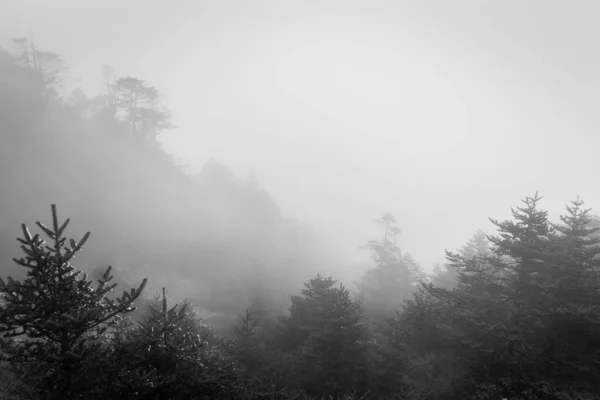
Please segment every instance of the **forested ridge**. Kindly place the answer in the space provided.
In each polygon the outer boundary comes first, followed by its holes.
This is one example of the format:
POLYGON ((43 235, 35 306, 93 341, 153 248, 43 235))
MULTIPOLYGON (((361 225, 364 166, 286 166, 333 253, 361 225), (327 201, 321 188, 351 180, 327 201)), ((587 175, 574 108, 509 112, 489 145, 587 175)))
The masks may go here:
POLYGON ((476 231, 461 249, 446 252, 446 263, 427 276, 414 258, 398 245, 402 225, 389 213, 376 220, 382 235, 364 244, 372 264, 352 286, 342 284, 329 274, 335 259, 314 232, 285 218, 274 200, 255 181, 238 179, 224 165, 210 159, 199 175, 191 176, 157 144, 157 137, 175 127, 157 89, 141 79, 129 76, 108 79, 105 91, 91 98, 79 91, 64 95, 60 81, 67 68, 59 55, 40 50, 29 40, 17 39, 11 49, 0 50, 0 207, 0 296, 0 398, 15 399, 595 399, 600 397, 600 222, 578 196, 568 203, 559 221, 551 221, 538 193, 528 195, 515 206, 510 220, 492 220, 497 232, 476 231))

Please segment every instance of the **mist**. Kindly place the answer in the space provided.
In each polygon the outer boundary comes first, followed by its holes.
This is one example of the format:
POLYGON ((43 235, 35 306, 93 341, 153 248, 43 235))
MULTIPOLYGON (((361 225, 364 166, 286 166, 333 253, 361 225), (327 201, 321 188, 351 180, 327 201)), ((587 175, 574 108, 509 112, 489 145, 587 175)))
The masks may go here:
MULTIPOLYGON (((396 217, 400 230, 399 247, 413 256, 426 273, 446 259, 444 251, 458 248, 478 229, 493 233, 489 218, 504 218, 523 197, 539 192, 554 217, 578 194, 593 208, 599 193, 593 186, 598 142, 595 117, 598 61, 592 16, 598 7, 590 2, 576 9, 566 9, 561 2, 498 3, 494 2, 338 2, 302 3, 274 2, 186 1, 170 7, 158 2, 53 2, 4 0, 2 4, 0 32, 6 49, 15 50, 11 38, 29 38, 38 48, 59 54, 68 68, 57 87, 57 97, 67 99, 78 89, 91 99, 106 93, 106 82, 125 76, 138 77, 158 89, 176 127, 160 133, 155 140, 167 155, 161 163, 176 165, 176 177, 158 178, 155 171, 126 161, 135 159, 135 144, 116 146, 105 137, 89 134, 79 141, 94 140, 96 150, 61 146, 53 161, 58 168, 89 169, 78 177, 87 194, 75 189, 57 206, 67 214, 83 207, 114 226, 111 230, 126 230, 129 239, 145 242, 138 251, 172 256, 182 237, 188 238, 184 246, 199 248, 237 231, 237 245, 259 258, 258 244, 248 244, 258 230, 269 231, 259 244, 269 250, 283 246, 281 229, 304 229, 321 267, 352 284, 368 267, 371 255, 360 246, 381 236, 381 228, 372 221, 387 212, 396 217), (208 195, 191 196, 177 180, 185 181, 213 162, 225 169, 226 180, 255 188, 280 221, 277 229, 251 209, 253 222, 240 221, 217 193, 212 201, 219 212, 206 211, 208 195), (147 184, 147 192, 127 193, 132 179, 147 184), (161 227, 160 240, 144 226, 146 219, 161 227), (191 198, 203 198, 205 203, 181 205, 191 198), (196 231, 191 220, 202 220, 204 225, 196 231)), ((32 198, 5 194, 2 236, 11 240, 23 218, 43 218, 49 207, 70 184, 55 183, 32 198)), ((33 190, 34 163, 23 161, 23 168, 10 168, 10 183, 33 190)), ((56 135, 88 129, 54 115, 56 135)), ((73 219, 80 231, 97 229, 83 210, 73 219)), ((135 265, 133 255, 112 262, 135 265)), ((102 247, 102 235, 89 246, 102 247)), ((306 279, 316 267, 299 274, 306 279)))
POLYGON ((61 6, 36 1, 3 1, 3 37, 33 37, 39 47, 59 53, 70 67, 65 91, 78 86, 90 94, 101 93, 104 79, 100 66, 109 64, 119 76, 138 76, 160 89, 179 129, 163 133, 158 142, 196 172, 211 156, 243 178, 252 170, 258 181, 281 207, 285 215, 315 227, 342 248, 339 257, 350 264, 366 258, 358 247, 375 234, 370 220, 388 211, 397 217, 403 230, 401 244, 427 268, 444 260, 444 250, 458 247, 477 229, 490 229, 487 217, 507 214, 507 206, 538 190, 547 198, 549 210, 562 210, 562 205, 580 193, 593 206, 597 193, 582 186, 593 169, 595 144, 594 89, 598 85, 591 19, 596 6, 588 2, 589 12, 565 10, 559 2, 529 2, 525 5, 462 1, 447 5, 442 2, 329 2, 299 5, 277 2, 180 2, 175 8, 156 2, 60 2, 61 6))

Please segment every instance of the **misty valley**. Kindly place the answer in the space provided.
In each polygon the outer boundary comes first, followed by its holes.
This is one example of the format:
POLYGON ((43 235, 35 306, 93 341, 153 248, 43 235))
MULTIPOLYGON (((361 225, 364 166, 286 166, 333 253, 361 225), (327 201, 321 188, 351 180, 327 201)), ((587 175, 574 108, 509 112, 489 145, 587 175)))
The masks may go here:
MULTIPOLYGON (((600 396, 600 219, 576 192, 568 199, 551 198, 533 185, 504 205, 501 216, 492 208, 479 218, 489 218, 490 229, 473 229, 471 237, 449 233, 462 245, 444 252, 431 245, 446 218, 459 226, 469 212, 438 211, 427 205, 420 208, 420 191, 407 184, 402 193, 415 208, 377 209, 369 219, 346 212, 347 227, 365 231, 363 236, 328 235, 319 228, 330 221, 319 216, 320 226, 289 215, 254 173, 242 178, 217 157, 201 158, 198 171, 161 145, 161 139, 179 128, 159 89, 140 77, 117 74, 103 66, 100 91, 64 88, 68 69, 60 54, 45 50, 30 38, 17 38, 0 50, 0 385, 0 400, 49 399, 178 399, 249 399, 548 400, 599 400, 600 396), (418 241, 435 258, 445 262, 424 264, 411 248, 418 241), (546 201, 567 203, 562 209, 546 210, 546 201), (348 237, 365 237, 369 240, 339 246, 348 237), (410 226, 420 225, 426 235, 416 235, 410 226), (358 256, 347 254, 346 248, 359 248, 358 256)), ((361 187, 365 202, 374 197, 372 210, 386 203, 383 192, 361 187)), ((309 174, 281 178, 300 187, 309 174)), ((347 200, 328 205, 346 211, 347 200)), ((212 133, 199 131, 199 143, 212 133)), ((337 181, 324 183, 335 193, 337 181)), ((460 202, 478 201, 465 195, 460 202)), ((499 185, 497 198, 506 199, 499 185)))

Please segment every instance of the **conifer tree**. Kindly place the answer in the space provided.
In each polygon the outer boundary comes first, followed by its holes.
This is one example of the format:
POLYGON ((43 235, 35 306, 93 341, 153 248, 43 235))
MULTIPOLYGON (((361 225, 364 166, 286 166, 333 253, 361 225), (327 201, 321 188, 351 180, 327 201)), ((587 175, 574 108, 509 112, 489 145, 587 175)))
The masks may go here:
POLYGON ((26 257, 13 260, 19 265, 28 269, 26 278, 23 282, 15 281, 10 276, 6 282, 0 278, 0 290, 6 303, 0 310, 0 332, 6 340, 1 341, 3 356, 13 362, 35 361, 48 364, 55 386, 45 390, 55 390, 57 396, 67 396, 72 387, 76 369, 83 364, 88 357, 100 349, 99 340, 107 328, 107 324, 117 316, 134 310, 134 302, 140 295, 146 284, 145 278, 138 288, 122 294, 120 298, 110 299, 106 296, 117 284, 107 284, 112 278, 109 266, 94 288, 86 275, 77 270, 70 262, 90 237, 90 232, 86 233, 80 243, 70 238, 68 246, 64 234, 70 219, 59 225, 56 205, 52 205, 52 228, 36 221, 37 226, 53 241, 52 245, 47 245, 38 233, 32 236, 26 225, 22 224, 23 238, 18 239, 26 257))
MULTIPOLYGON (((467 260, 477 257, 491 256, 491 252, 489 246, 489 241, 486 234, 481 230, 477 230, 467 242, 456 252, 462 257, 467 260)), ((449 264, 436 264, 433 269, 433 273, 431 281, 436 287, 448 289, 451 289, 457 286, 458 271, 449 264)))
POLYGON ((194 321, 188 311, 189 304, 169 306, 165 288, 162 288, 162 298, 155 297, 154 303, 148 306, 149 313, 130 333, 130 338, 135 340, 136 344, 145 349, 144 354, 137 354, 145 357, 145 361, 150 363, 153 368, 157 368, 160 373, 166 373, 177 369, 178 363, 184 360, 190 361, 201 347, 205 346, 205 342, 197 326, 200 321, 194 321))
POLYGON ((257 334, 257 329, 258 322, 254 317, 250 309, 246 309, 244 313, 238 316, 238 321, 233 330, 236 338, 231 345, 231 350, 235 357, 247 371, 256 373, 260 370, 265 367, 264 362, 264 342, 262 337, 257 334))
POLYGON ((588 227, 590 220, 579 199, 567 208, 568 214, 561 217, 562 225, 550 224, 546 211, 538 209, 539 195, 528 197, 523 201, 525 206, 513 210, 513 221, 492 221, 498 228, 498 235, 488 237, 493 246, 492 255, 468 259, 459 254, 446 254, 450 263, 459 273, 459 285, 453 292, 433 287, 426 287, 429 293, 448 304, 447 309, 455 329, 454 337, 471 348, 470 352, 464 351, 460 354, 481 367, 473 370, 479 375, 477 379, 490 379, 504 382, 504 396, 526 393, 543 398, 562 398, 568 387, 587 385, 588 389, 593 386, 593 376, 598 373, 598 307, 600 282, 596 270, 600 250, 594 237, 595 230, 588 227))
POLYGON ((505 277, 511 280, 514 285, 514 308, 511 319, 514 326, 520 328, 527 329, 525 320, 529 312, 540 297, 541 291, 539 281, 547 272, 557 237, 556 230, 548 220, 548 212, 544 210, 539 210, 537 204, 542 199, 537 192, 533 198, 529 197, 522 201, 526 207, 517 207, 517 210, 512 210, 514 221, 508 221, 500 222, 491 220, 499 229, 499 236, 489 236, 490 241, 496 246, 495 253, 499 256, 506 256, 512 261, 500 263, 505 277))
POLYGON ((486 234, 481 230, 477 230, 467 242, 465 245, 460 248, 459 252, 464 258, 469 259, 478 256, 483 256, 490 255, 489 245, 489 241, 486 234))
POLYGON ((401 252, 397 244, 397 237, 400 233, 400 229, 396 225, 397 220, 390 214, 386 213, 379 219, 375 220, 376 223, 384 226, 383 240, 370 240, 363 248, 371 251, 372 253, 371 257, 380 267, 388 263, 393 263, 394 259, 401 257, 401 252))
POLYGON ((277 314, 278 315, 282 314, 281 304, 277 303, 274 299, 265 295, 251 297, 249 311, 254 319, 256 320, 257 324, 256 328, 260 332, 262 336, 268 336, 275 331, 278 324, 277 314))
POLYGON ((316 390, 351 388, 357 389, 366 382, 367 356, 367 343, 368 335, 363 319, 360 303, 351 298, 350 292, 341 285, 337 288, 332 286, 336 283, 331 277, 325 278, 319 275, 307 282, 301 296, 292 296, 292 304, 289 317, 282 318, 283 326, 289 331, 295 332, 295 346, 301 353, 298 373, 305 377, 309 386, 316 390))
POLYGON ((548 311, 546 330, 547 346, 544 354, 554 373, 560 372, 564 385, 575 380, 592 384, 600 372, 600 276, 599 272, 600 268, 600 239, 597 235, 600 227, 590 227, 592 219, 589 215, 590 209, 583 209, 584 202, 578 198, 566 206, 567 214, 560 217, 562 224, 555 225, 555 229, 561 233, 558 253, 546 280, 545 287, 548 311))
POLYGON ((382 241, 374 240, 368 242, 363 248, 373 251, 372 256, 377 265, 365 273, 360 282, 356 283, 359 292, 359 296, 364 305, 365 314, 371 317, 391 317, 401 308, 403 300, 410 298, 418 283, 424 276, 419 265, 409 253, 402 254, 397 242, 397 237, 401 231, 395 225, 396 220, 389 214, 385 214, 382 219, 375 221, 384 226, 384 236, 382 241))
POLYGON ((257 322, 251 314, 249 309, 246 309, 244 314, 239 316, 239 324, 233 329, 243 340, 255 334, 255 329, 257 322))
POLYGON ((212 349, 205 340, 209 330, 203 330, 189 303, 177 304, 169 306, 165 289, 163 288, 162 297, 156 296, 148 308, 149 314, 133 328, 126 332, 124 341, 116 347, 114 366, 118 367, 111 371, 104 384, 112 387, 110 395, 117 398, 144 399, 201 398, 205 395, 215 398, 234 398, 231 391, 237 390, 238 378, 232 364, 224 363, 217 355, 210 353, 212 349))

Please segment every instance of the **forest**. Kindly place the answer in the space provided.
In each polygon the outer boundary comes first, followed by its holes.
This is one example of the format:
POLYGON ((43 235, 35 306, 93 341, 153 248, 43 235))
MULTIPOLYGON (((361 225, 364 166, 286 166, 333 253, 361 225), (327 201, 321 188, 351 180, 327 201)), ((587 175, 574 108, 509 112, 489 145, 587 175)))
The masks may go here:
POLYGON ((254 179, 239 179, 217 160, 209 160, 199 174, 187 174, 183 165, 159 146, 156 137, 175 128, 169 110, 162 104, 159 90, 140 78, 127 76, 107 80, 105 91, 91 98, 80 90, 67 94, 59 88, 67 68, 60 55, 37 48, 29 39, 15 39, 11 49, 0 49, 0 255, 0 399, 396 399, 419 400, 466 399, 535 399, 580 400, 600 397, 600 221, 577 195, 566 206, 558 222, 550 219, 535 188, 512 206, 510 220, 490 219, 497 232, 478 231, 459 249, 445 252, 446 262, 429 275, 398 243, 401 225, 387 212, 376 220, 382 234, 362 246, 372 262, 354 282, 343 282, 336 276, 335 257, 317 232, 285 217, 272 197, 254 179))

